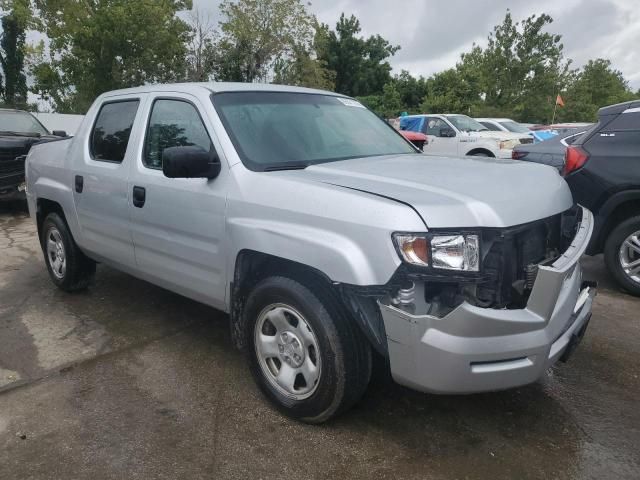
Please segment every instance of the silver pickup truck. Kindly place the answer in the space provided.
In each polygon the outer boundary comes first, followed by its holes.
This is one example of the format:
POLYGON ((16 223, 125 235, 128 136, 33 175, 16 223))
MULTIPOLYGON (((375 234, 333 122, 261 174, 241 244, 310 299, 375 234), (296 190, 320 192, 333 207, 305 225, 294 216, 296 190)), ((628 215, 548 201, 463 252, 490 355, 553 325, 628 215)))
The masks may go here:
POLYGON ((579 260, 588 243, 593 223, 591 212, 574 204, 568 186, 553 168, 505 160, 424 156, 377 116, 353 99, 323 91, 268 85, 211 83, 151 86, 105 93, 95 101, 75 137, 32 148, 27 160, 27 197, 52 282, 68 292, 88 287, 100 262, 229 313, 234 343, 246 352, 251 371, 266 396, 286 414, 310 423, 320 423, 352 406, 362 396, 370 379, 373 354, 383 357, 396 382, 423 391, 437 393, 470 393, 510 388, 537 381, 556 360, 567 358, 588 326, 595 287, 583 279, 579 260))

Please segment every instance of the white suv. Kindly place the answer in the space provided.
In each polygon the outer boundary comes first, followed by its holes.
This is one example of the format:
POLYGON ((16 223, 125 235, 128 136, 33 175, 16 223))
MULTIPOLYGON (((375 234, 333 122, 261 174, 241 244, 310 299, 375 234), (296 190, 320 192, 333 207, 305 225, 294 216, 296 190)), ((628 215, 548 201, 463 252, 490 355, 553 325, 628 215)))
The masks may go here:
POLYGON ((428 137, 428 144, 424 149, 425 153, 456 157, 469 156, 479 156, 503 158, 511 158, 512 150, 516 145, 533 143, 532 137, 522 134, 498 131, 492 131, 477 121, 465 115, 457 114, 423 114, 401 117, 400 122, 400 129, 425 133, 428 137))

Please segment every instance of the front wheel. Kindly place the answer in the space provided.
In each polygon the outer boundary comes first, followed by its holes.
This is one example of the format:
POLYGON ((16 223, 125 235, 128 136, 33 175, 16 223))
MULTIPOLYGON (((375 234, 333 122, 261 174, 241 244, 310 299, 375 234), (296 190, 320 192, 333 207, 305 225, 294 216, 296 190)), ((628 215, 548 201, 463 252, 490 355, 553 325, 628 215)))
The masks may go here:
POLYGON ((96 267, 95 262, 85 256, 76 244, 66 223, 62 217, 56 213, 51 213, 44 219, 41 230, 42 234, 41 241, 47 267, 51 279, 60 289, 70 292, 86 289, 94 276, 96 267))
POLYGON ((625 221, 613 229, 607 239, 605 246, 605 261, 608 269, 618 284, 630 293, 636 296, 640 296, 640 216, 636 216, 625 221))
POLYGON ((364 393, 371 375, 371 349, 356 324, 347 317, 340 305, 330 292, 320 287, 312 289, 292 279, 283 277, 271 277, 262 281, 251 291, 244 309, 249 362, 253 376, 263 392, 285 414, 308 423, 321 423, 351 407, 364 393))

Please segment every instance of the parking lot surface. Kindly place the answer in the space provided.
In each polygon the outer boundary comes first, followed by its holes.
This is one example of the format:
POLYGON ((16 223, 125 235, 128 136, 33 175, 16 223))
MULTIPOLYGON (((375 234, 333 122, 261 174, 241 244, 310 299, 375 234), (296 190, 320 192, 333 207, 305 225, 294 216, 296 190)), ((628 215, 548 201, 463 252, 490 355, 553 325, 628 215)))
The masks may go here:
POLYGON ((496 479, 580 479, 640 479, 640 300, 617 291, 598 257, 584 259, 587 277, 601 282, 591 324, 583 342, 568 364, 552 369, 543 381, 517 390, 470 396, 433 396, 406 390, 378 373, 362 401, 352 411, 323 426, 306 426, 281 416, 268 405, 254 385, 241 354, 231 346, 226 315, 100 264, 95 285, 86 292, 69 296, 49 282, 33 225, 25 212, 0 206, 0 479, 141 479, 311 478, 496 479))

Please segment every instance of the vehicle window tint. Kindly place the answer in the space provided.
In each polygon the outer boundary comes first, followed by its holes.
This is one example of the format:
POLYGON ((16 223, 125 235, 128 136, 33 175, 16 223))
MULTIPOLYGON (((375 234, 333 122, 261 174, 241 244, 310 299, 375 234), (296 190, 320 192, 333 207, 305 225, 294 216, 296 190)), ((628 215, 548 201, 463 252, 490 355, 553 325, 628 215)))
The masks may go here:
POLYGON ((604 128, 603 131, 606 132, 624 131, 633 130, 640 131, 640 111, 637 112, 623 113, 619 115, 604 128))
POLYGON ((448 127, 448 126, 443 120, 436 118, 429 118, 426 122, 426 135, 440 136, 440 129, 448 127))
POLYGON ((162 169, 162 155, 165 148, 180 146, 198 146, 209 152, 213 151, 214 147, 198 112, 193 105, 185 101, 177 100, 161 99, 154 102, 151 113, 145 143, 143 158, 144 165, 150 168, 162 169))
POLYGON ((490 122, 480 122, 481 124, 491 131, 500 131, 500 128, 497 126, 490 122))
POLYGON ((101 160, 121 163, 123 161, 126 151, 132 127, 139 104, 139 100, 132 100, 130 101, 122 101, 103 104, 99 112, 90 137, 90 150, 92 157, 96 160, 101 160))

